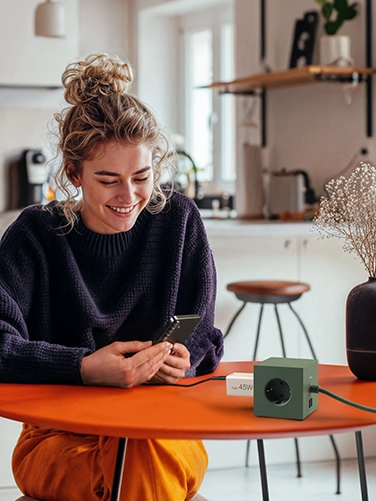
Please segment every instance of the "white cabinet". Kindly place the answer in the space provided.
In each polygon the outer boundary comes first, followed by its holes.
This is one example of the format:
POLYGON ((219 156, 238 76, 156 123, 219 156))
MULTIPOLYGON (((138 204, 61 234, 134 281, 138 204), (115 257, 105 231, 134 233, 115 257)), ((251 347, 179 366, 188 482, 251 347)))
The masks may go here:
POLYGON ((0 30, 2 42, 0 52, 1 61, 0 72, 0 86, 37 86, 52 87, 61 86, 61 76, 67 64, 78 55, 78 25, 79 19, 78 0, 63 0, 66 19, 66 38, 56 38, 38 37, 34 35, 34 15, 36 7, 42 0, 17 0, 17 2, 11 2, 7 0, 0 0, 0 30))
MULTIPOLYGON (((231 319, 242 303, 232 292, 227 291, 226 285, 231 282, 245 280, 271 279, 292 280, 297 280, 296 238, 276 236, 263 236, 255 237, 251 235, 209 235, 209 239, 214 255, 217 271, 217 280, 216 325, 225 332, 231 319)), ((253 348, 258 318, 259 306, 254 304, 248 304, 234 324, 231 332, 226 340, 225 360, 239 360, 252 358, 253 348)), ((264 312, 258 355, 262 358, 266 356, 281 356, 281 349, 275 316, 267 313, 273 311, 272 306, 266 304, 264 312)), ((292 312, 281 309, 281 320, 284 325, 292 312)), ((291 341, 296 342, 296 324, 293 335, 286 340, 286 350, 291 345, 291 341)))
MULTIPOLYGON (((207 229, 216 264, 218 280, 216 310, 216 324, 224 333, 232 317, 242 303, 225 286, 232 281, 265 279, 278 280, 297 280, 308 283, 312 288, 292 304, 301 317, 307 329, 317 356, 321 363, 346 364, 345 339, 345 308, 347 295, 354 286, 367 280, 367 275, 359 261, 354 256, 343 251, 341 242, 337 239, 318 239, 317 234, 311 231, 312 226, 301 227, 301 235, 297 227, 293 234, 286 226, 286 235, 280 234, 281 226, 266 225, 263 232, 250 224, 233 232, 227 228, 220 234, 220 221, 217 226, 208 225, 207 229)), ((248 304, 236 321, 229 336, 226 340, 225 360, 251 359, 252 351, 257 325, 259 305, 248 304)), ((297 356, 310 358, 311 354, 303 333, 295 317, 287 306, 281 305, 279 309, 283 331, 285 335, 287 355, 291 357, 297 356)), ((258 358, 282 355, 273 306, 265 305, 258 358)))
POLYGON ((345 317, 346 299, 349 292, 356 285, 367 280, 368 276, 362 265, 353 254, 346 253, 342 248, 342 242, 338 239, 318 239, 314 236, 298 238, 297 244, 298 254, 299 278, 310 284, 311 290, 309 294, 305 294, 299 301, 301 305, 301 311, 314 343, 315 350, 320 363, 346 364, 345 331, 345 317))

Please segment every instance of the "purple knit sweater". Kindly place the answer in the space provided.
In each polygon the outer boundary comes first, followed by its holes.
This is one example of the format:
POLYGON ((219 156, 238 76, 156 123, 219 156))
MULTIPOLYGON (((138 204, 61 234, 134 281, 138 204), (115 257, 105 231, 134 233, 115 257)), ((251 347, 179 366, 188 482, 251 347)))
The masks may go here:
POLYGON ((81 384, 80 369, 83 357, 116 340, 154 340, 170 317, 176 314, 196 313, 201 315, 201 321, 185 343, 191 354, 191 367, 186 376, 210 373, 216 368, 223 354, 223 335, 213 324, 216 289, 216 274, 213 259, 201 217, 194 203, 183 195, 175 193, 161 213, 153 215, 144 210, 131 231, 109 235, 93 233, 79 220, 73 230, 68 233, 61 228, 65 221, 54 201, 47 206, 49 210, 39 205, 29 206, 6 231, 0 243, 0 381, 11 382, 81 384))

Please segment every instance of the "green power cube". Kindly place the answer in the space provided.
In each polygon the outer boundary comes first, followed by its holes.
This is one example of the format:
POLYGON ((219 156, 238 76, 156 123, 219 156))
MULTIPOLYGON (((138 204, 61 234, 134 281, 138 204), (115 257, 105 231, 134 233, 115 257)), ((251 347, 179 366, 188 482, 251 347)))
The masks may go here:
POLYGON ((303 420, 317 408, 318 404, 318 394, 309 392, 311 385, 318 385, 318 364, 317 360, 310 359, 288 358, 280 358, 272 357, 254 365, 254 416, 269 417, 303 420))

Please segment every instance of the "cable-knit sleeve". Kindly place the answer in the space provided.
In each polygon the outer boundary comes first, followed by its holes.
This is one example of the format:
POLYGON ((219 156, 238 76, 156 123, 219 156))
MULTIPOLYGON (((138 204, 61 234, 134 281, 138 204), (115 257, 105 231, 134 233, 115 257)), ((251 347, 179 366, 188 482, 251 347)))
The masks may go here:
MULTIPOLYGON (((32 317, 35 303, 42 298, 45 282, 50 279, 46 270, 44 274, 43 257, 43 249, 28 226, 33 226, 33 217, 29 218, 29 212, 25 211, 6 231, 0 243, 0 381, 5 382, 40 383, 46 382, 50 383, 81 384, 80 368, 83 355, 88 351, 84 348, 67 347, 49 342, 46 335, 40 332, 31 336, 29 327, 33 321, 32 317)), ((49 322, 47 314, 41 309, 37 313, 41 321, 49 322)), ((48 309, 48 297, 45 297, 45 304, 48 309)), ((51 331, 47 324, 45 332, 51 331)), ((41 230, 46 232, 46 227, 41 230)))

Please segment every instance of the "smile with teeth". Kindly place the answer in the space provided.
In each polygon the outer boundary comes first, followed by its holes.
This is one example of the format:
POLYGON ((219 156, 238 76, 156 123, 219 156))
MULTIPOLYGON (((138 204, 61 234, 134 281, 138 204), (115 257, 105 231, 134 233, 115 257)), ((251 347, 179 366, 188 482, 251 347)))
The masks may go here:
POLYGON ((110 206, 110 209, 118 213, 123 214, 132 212, 135 206, 133 206, 125 208, 120 207, 110 206))

